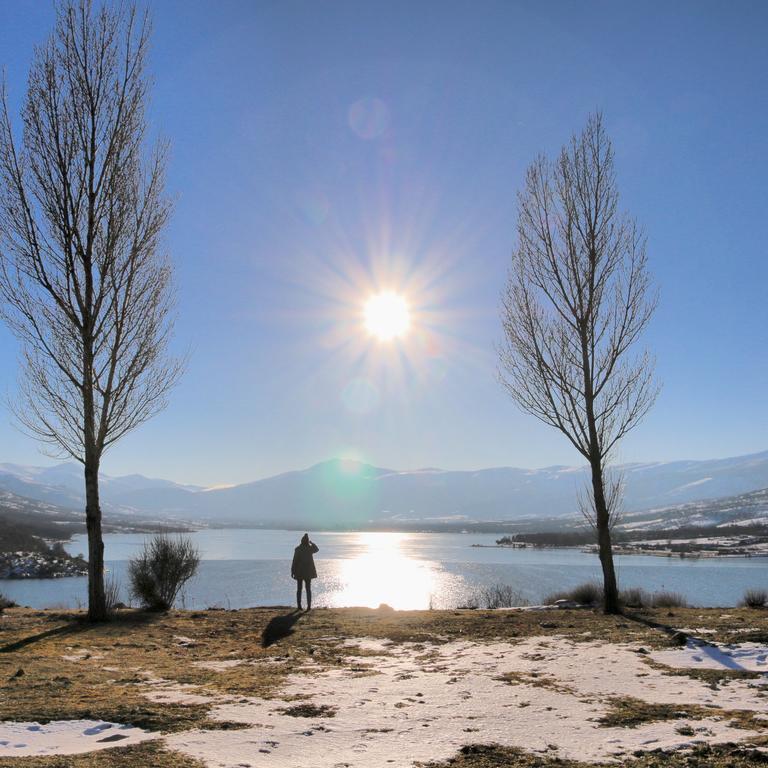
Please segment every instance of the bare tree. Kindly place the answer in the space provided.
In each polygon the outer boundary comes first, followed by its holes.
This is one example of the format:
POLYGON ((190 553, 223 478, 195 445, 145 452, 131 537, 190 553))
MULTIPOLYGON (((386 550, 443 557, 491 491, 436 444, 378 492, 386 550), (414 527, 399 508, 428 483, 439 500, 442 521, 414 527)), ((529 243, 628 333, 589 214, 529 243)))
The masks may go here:
POLYGON ((527 170, 525 189, 518 194, 518 242, 503 300, 502 319, 505 336, 500 352, 500 379, 521 409, 561 431, 591 467, 591 501, 604 580, 605 612, 614 613, 620 609, 611 545, 611 488, 606 486, 606 465, 615 446, 650 410, 658 391, 653 382, 653 361, 646 352, 633 356, 632 349, 651 317, 657 299, 647 272, 645 240, 635 221, 619 211, 611 145, 599 113, 590 117, 584 130, 570 141, 554 162, 540 155, 527 170))
POLYGON ((148 17, 138 17, 134 6, 94 7, 90 0, 68 0, 57 7, 57 23, 49 41, 35 50, 21 115, 22 139, 15 141, 4 86, 0 108, 0 290, 3 317, 22 344, 22 366, 19 398, 14 408, 19 421, 58 456, 71 457, 84 464, 89 561, 89 620, 106 619, 99 472, 102 454, 120 438, 158 412, 165 405, 165 394, 180 376, 181 364, 166 354, 172 324, 171 265, 159 251, 161 234, 171 210, 164 193, 165 145, 148 152, 145 147, 147 82, 144 69, 149 37, 148 17))

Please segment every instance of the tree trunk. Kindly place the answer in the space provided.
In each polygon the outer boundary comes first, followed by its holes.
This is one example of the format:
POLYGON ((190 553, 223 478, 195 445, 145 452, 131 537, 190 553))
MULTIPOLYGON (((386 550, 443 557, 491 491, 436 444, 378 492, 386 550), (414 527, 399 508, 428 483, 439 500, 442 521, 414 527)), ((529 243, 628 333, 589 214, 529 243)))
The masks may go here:
POLYGON ((597 531, 599 556, 603 572, 604 592, 604 611, 607 615, 620 613, 617 583, 613 560, 609 513, 605 497, 603 471, 601 459, 590 460, 592 475, 592 481, 595 510, 595 519, 597 531))
POLYGON ((99 500, 98 473, 100 467, 97 460, 86 455, 85 469, 86 517, 88 540, 88 564, 89 572, 88 595, 88 618, 92 623, 108 619, 104 583, 104 560, 103 556, 104 548, 102 536, 101 515, 99 500))

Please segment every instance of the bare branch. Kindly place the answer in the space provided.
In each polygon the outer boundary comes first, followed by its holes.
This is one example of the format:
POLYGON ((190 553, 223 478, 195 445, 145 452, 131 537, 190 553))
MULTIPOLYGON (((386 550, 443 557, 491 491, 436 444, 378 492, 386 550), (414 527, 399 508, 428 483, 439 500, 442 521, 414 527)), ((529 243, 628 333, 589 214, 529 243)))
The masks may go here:
POLYGON ((0 296, 3 300, 2 315, 25 349, 20 396, 14 412, 29 432, 83 463, 89 449, 99 458, 108 446, 155 414, 164 404, 163 396, 181 374, 180 362, 168 359, 165 352, 172 327, 171 268, 160 252, 160 238, 171 209, 163 193, 166 146, 148 155, 144 152, 146 81, 143 72, 149 37, 148 17, 138 18, 134 7, 94 7, 89 0, 73 0, 59 5, 56 28, 50 40, 36 50, 23 109, 21 141, 15 140, 4 90, 0 104, 0 296), (90 446, 84 433, 93 432, 90 446))

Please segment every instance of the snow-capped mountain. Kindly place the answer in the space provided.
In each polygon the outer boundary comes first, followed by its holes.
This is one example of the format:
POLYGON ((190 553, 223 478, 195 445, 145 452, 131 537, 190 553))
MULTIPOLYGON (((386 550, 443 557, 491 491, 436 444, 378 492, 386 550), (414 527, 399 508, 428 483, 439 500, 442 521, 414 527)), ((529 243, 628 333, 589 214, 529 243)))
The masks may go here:
MULTIPOLYGON (((73 462, 66 462, 46 467, 27 466, 8 463, 0 463, 0 489, 10 492, 19 496, 63 507, 78 509, 84 507, 84 482, 82 466, 73 462)), ((131 505, 123 501, 123 497, 137 491, 173 489, 191 493, 202 490, 200 486, 181 485, 168 480, 149 478, 137 474, 117 477, 101 474, 100 479, 100 492, 103 504, 107 507, 121 508, 125 511, 129 511, 131 505)))
MULTIPOLYGON (((503 467, 470 471, 423 470, 403 471, 380 468, 354 461, 335 459, 312 467, 226 488, 203 489, 137 475, 102 478, 101 495, 106 509, 227 524, 307 526, 313 528, 351 527, 377 522, 416 522, 435 525, 442 521, 508 521, 578 515, 575 500, 590 478, 587 468, 557 466, 534 470, 503 467)), ((625 509, 627 514, 743 494, 768 487, 768 451, 758 454, 717 460, 629 464, 617 468, 625 477, 625 509)), ((0 464, 0 488, 25 497, 68 507, 83 508, 81 467, 69 464, 43 468, 0 464)))

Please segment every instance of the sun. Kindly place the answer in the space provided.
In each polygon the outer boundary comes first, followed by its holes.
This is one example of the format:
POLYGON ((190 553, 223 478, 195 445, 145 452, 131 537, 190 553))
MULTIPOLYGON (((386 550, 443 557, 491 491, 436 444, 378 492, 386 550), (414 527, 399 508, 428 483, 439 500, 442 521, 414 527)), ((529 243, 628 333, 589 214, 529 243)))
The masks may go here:
POLYGON ((404 297, 392 292, 384 292, 373 296, 367 301, 364 311, 366 329, 373 336, 382 341, 390 341, 403 336, 407 333, 410 327, 410 312, 404 297))

